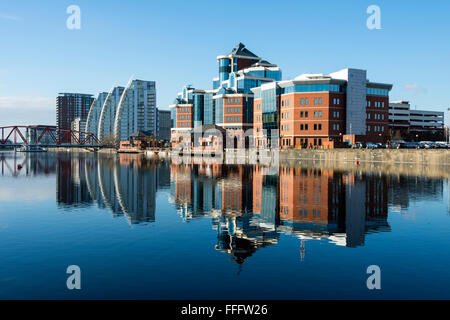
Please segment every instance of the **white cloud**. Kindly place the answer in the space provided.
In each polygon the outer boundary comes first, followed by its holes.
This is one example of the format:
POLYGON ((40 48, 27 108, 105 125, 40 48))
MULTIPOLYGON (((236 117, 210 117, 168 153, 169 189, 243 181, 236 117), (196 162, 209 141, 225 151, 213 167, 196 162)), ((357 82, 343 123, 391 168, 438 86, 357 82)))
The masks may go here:
POLYGON ((427 89, 420 86, 416 83, 411 83, 413 84, 407 84, 403 86, 403 89, 406 91, 410 91, 414 94, 421 94, 421 93, 425 94, 427 93, 427 89))
POLYGON ((0 96, 0 109, 33 110, 55 110, 55 106, 56 102, 54 97, 50 98, 51 97, 38 97, 22 96, 24 97, 16 96, 0 96))
POLYGON ((22 21, 22 18, 17 16, 7 14, 3 13, 0 13, 0 19, 15 21, 22 21))

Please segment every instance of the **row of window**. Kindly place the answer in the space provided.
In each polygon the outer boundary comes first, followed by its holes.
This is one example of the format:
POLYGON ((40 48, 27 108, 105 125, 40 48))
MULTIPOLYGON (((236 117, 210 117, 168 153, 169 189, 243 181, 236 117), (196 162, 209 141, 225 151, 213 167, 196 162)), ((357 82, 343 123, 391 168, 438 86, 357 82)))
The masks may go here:
POLYGON ((237 104, 241 102, 241 99, 239 98, 233 98, 235 99, 231 98, 227 98, 227 104, 233 104, 233 103, 237 104))
POLYGON ((183 107, 177 109, 179 109, 179 112, 191 112, 191 108, 183 107))
POLYGON ((283 100, 281 101, 282 105, 283 106, 290 106, 290 100, 283 100))
MULTIPOLYGON (((313 102, 315 106, 316 105, 322 105, 323 101, 322 98, 314 98, 313 102)), ((309 105, 309 98, 304 98, 300 99, 300 104, 303 105, 309 105)), ((290 106, 290 100, 282 100, 281 103, 282 107, 285 106, 290 106)), ((340 105, 341 101, 340 102, 340 98, 334 98, 333 101, 333 105, 340 105)), ((257 105, 257 110, 260 110, 260 104, 257 105)))
POLYGON ((333 124, 333 130, 337 131, 340 130, 340 125, 338 124, 333 124))
MULTIPOLYGON (((384 108, 385 106, 385 105, 384 101, 375 101, 374 104, 374 108, 384 108)), ((367 107, 371 107, 371 102, 369 99, 367 102, 367 107)))
POLYGON ((240 113, 241 108, 227 108, 227 113, 240 113))
POLYGON ((179 127, 191 127, 191 126, 190 122, 179 122, 179 127))
POLYGON ((236 122, 240 122, 241 117, 239 116, 235 116, 237 117, 226 117, 226 121, 229 122, 234 122, 232 121, 236 122))
POLYGON ((179 115, 178 118, 180 120, 186 120, 190 119, 190 115, 179 115))
MULTIPOLYGON (((373 116, 373 120, 383 120, 385 119, 385 115, 384 114, 380 114, 374 113, 373 116)), ((367 113, 367 119, 369 119, 370 120, 372 116, 371 117, 371 113, 367 113)))
MULTIPOLYGON (((322 139, 320 138, 314 138, 313 140, 313 144, 310 144, 310 146, 322 146, 322 139)), ((291 139, 281 139, 281 142, 282 146, 290 146, 291 144, 291 139)), ((303 146, 308 146, 308 138, 301 138, 300 140, 300 144, 303 146)), ((305 208, 305 217, 307 214, 307 212, 305 208)), ((318 213, 320 217, 320 210, 318 210, 318 213)), ((258 140, 258 146, 259 144, 260 140, 259 142, 258 140)), ((315 213, 315 210, 312 211, 315 213)))
MULTIPOLYGON (((314 118, 322 118, 323 113, 321 112, 323 111, 314 111, 314 118)), ((284 119, 289 119, 290 115, 290 112, 284 112, 286 113, 281 113, 281 118, 284 119)), ((307 118, 308 116, 308 111, 303 112, 302 110, 300 113, 300 118, 307 118)), ((338 111, 334 111, 333 114, 333 118, 339 118, 340 116, 340 112, 338 111)), ((257 120, 259 121, 261 120, 261 116, 257 116, 257 120)), ((384 115, 382 115, 382 119, 384 120, 384 115)), ((369 118, 367 119, 370 119, 370 115, 369 118)))
MULTIPOLYGON (((300 130, 308 130, 309 126, 308 124, 300 124, 300 130)), ((314 124, 313 126, 314 130, 322 130, 322 124, 314 124)), ((282 125, 281 127, 281 131, 289 131, 290 127, 290 125, 282 125)))
POLYGON ((373 132, 384 132, 385 129, 384 126, 375 126, 371 127, 369 124, 367 127, 367 131, 370 132, 371 132, 371 129, 373 129, 373 132))

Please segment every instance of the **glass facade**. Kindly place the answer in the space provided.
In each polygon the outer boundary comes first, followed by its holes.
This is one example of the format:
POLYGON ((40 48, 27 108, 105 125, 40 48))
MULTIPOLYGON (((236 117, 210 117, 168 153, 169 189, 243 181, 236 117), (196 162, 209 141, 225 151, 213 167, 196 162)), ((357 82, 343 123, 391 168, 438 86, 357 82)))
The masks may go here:
POLYGON ((389 96, 389 91, 388 89, 372 88, 367 88, 366 90, 366 94, 369 95, 387 96, 389 96))
POLYGON ((114 123, 118 104, 125 88, 123 87, 114 87, 110 92, 105 100, 100 116, 100 119, 98 129, 98 139, 104 139, 104 138, 114 134, 114 123))
POLYGON ((156 93, 155 82, 151 81, 133 80, 125 90, 121 98, 117 111, 114 124, 114 133, 116 141, 123 141, 128 140, 130 135, 138 131, 144 131, 150 134, 157 135, 156 116, 156 93))
POLYGON ((262 107, 262 114, 263 130, 267 130, 267 135, 269 139, 271 136, 271 129, 277 129, 278 127, 277 96, 281 90, 278 88, 272 88, 274 89, 269 89, 261 91, 262 107))
POLYGON ((92 104, 91 108, 90 108, 86 122, 86 128, 81 131, 84 131, 90 133, 92 133, 97 136, 100 117, 101 112, 105 101, 109 93, 103 92, 99 93, 92 104))
POLYGON ((216 124, 219 123, 223 123, 223 98, 221 97, 213 100, 215 100, 215 118, 216 124))
POLYGON ((220 80, 216 79, 218 80, 213 80, 213 90, 215 90, 219 88, 220 84, 220 80))
POLYGON ((284 92, 284 94, 296 92, 318 92, 322 91, 333 92, 345 92, 345 87, 341 85, 337 84, 308 84, 306 85, 295 85, 288 87, 282 89, 282 95, 284 92))
POLYGON ((204 98, 203 94, 194 93, 193 96, 193 104, 194 128, 201 126, 203 122, 204 104, 204 98))
POLYGON ((224 58, 219 60, 219 80, 220 84, 221 82, 229 79, 229 75, 231 71, 231 63, 230 59, 226 58, 224 58))
POLYGON ((213 95, 212 93, 206 93, 204 96, 204 106, 203 110, 204 114, 203 117, 203 123, 206 124, 214 124, 215 122, 215 106, 214 102, 213 95))
POLYGON ((244 108, 244 117, 243 122, 246 123, 253 123, 253 105, 254 99, 251 97, 247 97, 246 99, 245 97, 244 108))

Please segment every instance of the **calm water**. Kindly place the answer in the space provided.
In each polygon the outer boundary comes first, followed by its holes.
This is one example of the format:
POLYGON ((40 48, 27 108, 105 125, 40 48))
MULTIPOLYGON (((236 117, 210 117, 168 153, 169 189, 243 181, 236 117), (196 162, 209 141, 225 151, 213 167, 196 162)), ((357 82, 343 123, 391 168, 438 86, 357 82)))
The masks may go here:
POLYGON ((450 298, 450 243, 449 180, 422 177, 388 176, 381 174, 306 168, 280 168, 277 175, 268 175, 262 166, 178 164, 146 159, 138 155, 112 155, 52 153, 26 155, 2 152, 0 159, 0 298, 50 298, 208 299, 425 298, 450 298), (67 290, 66 285, 68 265, 80 265, 82 276, 82 290, 67 290), (381 269, 381 290, 368 290, 366 286, 368 265, 378 265, 381 269), (24 166, 19 172, 16 168, 18 164, 24 166))

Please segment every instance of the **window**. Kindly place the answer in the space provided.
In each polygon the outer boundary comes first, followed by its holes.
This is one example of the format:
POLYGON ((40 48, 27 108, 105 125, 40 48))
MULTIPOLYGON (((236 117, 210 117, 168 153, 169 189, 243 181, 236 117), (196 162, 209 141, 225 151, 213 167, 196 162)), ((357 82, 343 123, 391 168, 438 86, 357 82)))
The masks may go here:
POLYGON ((305 105, 308 105, 309 101, 308 103, 308 98, 306 98, 305 101, 305 105))
POLYGON ((322 103, 322 98, 319 98, 319 105, 323 104, 322 103))
POLYGON ((317 130, 317 124, 314 124, 314 128, 313 126, 314 130, 317 130))
POLYGON ((305 104, 304 103, 304 99, 302 97, 301 101, 301 105, 305 104))
POLYGON ((317 116, 317 111, 314 111, 314 118, 318 117, 317 116))
POLYGON ((304 113, 302 110, 300 113, 300 117, 303 118, 304 117, 304 113))
POLYGON ((306 111, 305 114, 305 118, 309 117, 308 116, 308 111, 306 111))
POLYGON ((318 115, 320 119, 322 116, 322 111, 319 111, 318 115))
POLYGON ((318 124, 318 130, 322 130, 322 124, 318 124))
POLYGON ((317 98, 314 98, 314 105, 317 105, 317 98))
POLYGON ((305 130, 308 130, 308 124, 305 124, 305 130))

